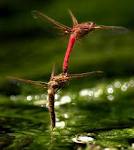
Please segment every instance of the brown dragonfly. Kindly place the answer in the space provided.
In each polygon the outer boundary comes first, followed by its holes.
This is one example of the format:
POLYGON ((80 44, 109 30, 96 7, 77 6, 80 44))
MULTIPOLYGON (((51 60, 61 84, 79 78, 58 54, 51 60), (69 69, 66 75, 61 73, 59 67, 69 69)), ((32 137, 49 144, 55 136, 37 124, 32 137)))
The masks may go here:
POLYGON ((69 12, 69 13, 71 17, 73 23, 72 27, 69 27, 63 24, 62 24, 46 15, 39 11, 33 11, 33 14, 35 18, 39 18, 43 20, 47 20, 48 22, 52 24, 61 31, 66 34, 69 34, 70 36, 66 52, 63 63, 63 72, 66 73, 68 69, 68 65, 70 54, 72 50, 76 40, 81 38, 83 37, 92 31, 99 30, 113 30, 117 32, 127 32, 128 30, 127 28, 119 26, 112 26, 98 25, 94 22, 91 21, 80 23, 79 24, 76 18, 71 11, 70 9, 69 12))
POLYGON ((86 77, 99 74, 101 74, 104 72, 100 71, 89 72, 78 74, 66 74, 62 73, 58 75, 55 75, 54 69, 53 68, 49 82, 35 81, 23 79, 16 77, 7 77, 11 80, 15 80, 21 82, 28 83, 26 84, 31 84, 35 86, 37 86, 44 89, 47 89, 48 97, 48 106, 50 117, 52 130, 55 126, 56 121, 55 118, 55 112, 54 108, 55 94, 56 94, 58 90, 62 89, 66 84, 69 81, 73 79, 78 78, 86 77))

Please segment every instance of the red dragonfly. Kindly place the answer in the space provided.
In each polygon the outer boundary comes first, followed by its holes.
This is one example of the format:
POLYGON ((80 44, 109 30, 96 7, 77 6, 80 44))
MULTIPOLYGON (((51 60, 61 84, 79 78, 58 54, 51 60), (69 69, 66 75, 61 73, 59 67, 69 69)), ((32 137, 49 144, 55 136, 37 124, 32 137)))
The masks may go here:
POLYGON ((51 18, 39 11, 33 11, 34 17, 38 17, 42 19, 43 21, 44 19, 46 20, 52 24, 61 31, 66 34, 69 34, 70 36, 66 52, 64 59, 63 66, 63 72, 66 73, 68 69, 68 65, 70 54, 72 50, 76 40, 81 38, 83 37, 92 31, 97 30, 113 30, 122 32, 126 32, 128 31, 127 29, 123 27, 113 26, 97 25, 97 24, 91 21, 89 22, 78 23, 77 19, 76 18, 71 11, 70 9, 69 12, 69 13, 71 17, 73 24, 73 26, 71 27, 69 27, 60 23, 57 21, 51 18))
POLYGON ((15 77, 8 77, 9 79, 14 80, 21 82, 24 82, 25 83, 34 85, 44 89, 47 89, 48 97, 48 106, 50 117, 52 130, 55 126, 55 121, 56 123, 55 114, 54 103, 55 99, 55 95, 57 91, 65 86, 67 82, 71 80, 72 79, 84 77, 100 74, 104 73, 101 71, 88 72, 79 74, 69 74, 65 73, 64 75, 64 73, 57 75, 55 75, 54 70, 53 68, 49 82, 35 81, 23 79, 15 77))

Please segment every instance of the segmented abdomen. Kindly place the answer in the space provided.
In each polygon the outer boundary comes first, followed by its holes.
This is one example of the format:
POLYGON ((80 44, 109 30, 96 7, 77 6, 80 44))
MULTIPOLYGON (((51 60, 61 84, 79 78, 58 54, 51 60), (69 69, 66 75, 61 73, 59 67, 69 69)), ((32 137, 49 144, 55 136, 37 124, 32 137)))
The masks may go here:
POLYGON ((55 95, 53 91, 49 90, 48 91, 48 97, 49 107, 48 105, 50 116, 52 129, 53 128, 55 127, 55 117, 54 104, 54 98, 55 100, 54 95, 55 95))

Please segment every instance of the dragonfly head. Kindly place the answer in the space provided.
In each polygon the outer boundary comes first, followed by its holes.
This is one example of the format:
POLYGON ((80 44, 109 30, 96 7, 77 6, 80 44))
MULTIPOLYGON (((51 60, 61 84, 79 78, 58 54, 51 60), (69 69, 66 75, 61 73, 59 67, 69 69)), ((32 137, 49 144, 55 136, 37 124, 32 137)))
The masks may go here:
POLYGON ((91 31, 95 29, 96 25, 96 23, 92 22, 88 22, 88 30, 91 31))

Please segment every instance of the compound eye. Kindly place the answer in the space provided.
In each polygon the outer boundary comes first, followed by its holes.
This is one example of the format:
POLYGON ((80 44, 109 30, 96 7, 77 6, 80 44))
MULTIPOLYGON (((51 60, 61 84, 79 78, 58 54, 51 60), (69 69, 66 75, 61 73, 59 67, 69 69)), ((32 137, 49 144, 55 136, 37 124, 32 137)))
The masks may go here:
POLYGON ((91 27, 92 26, 95 26, 97 24, 93 22, 90 22, 91 27))
POLYGON ((88 24, 92 26, 97 24, 94 22, 88 22, 88 24))

